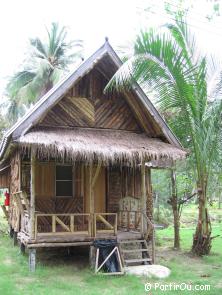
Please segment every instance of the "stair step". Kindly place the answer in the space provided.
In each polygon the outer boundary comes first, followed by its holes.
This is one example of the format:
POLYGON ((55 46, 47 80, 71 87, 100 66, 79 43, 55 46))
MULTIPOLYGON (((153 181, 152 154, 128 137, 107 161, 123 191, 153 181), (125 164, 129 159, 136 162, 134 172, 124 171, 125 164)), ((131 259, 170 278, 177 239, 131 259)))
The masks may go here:
POLYGON ((150 258, 143 258, 141 259, 127 259, 126 258, 125 263, 129 264, 128 263, 146 262, 152 261, 152 259, 150 258))
POLYGON ((144 244, 145 240, 120 240, 119 243, 122 244, 136 243, 142 243, 143 242, 144 244))
POLYGON ((127 253, 142 252, 146 252, 149 250, 147 249, 128 249, 130 250, 126 249, 122 249, 122 251, 121 249, 122 253, 127 253))

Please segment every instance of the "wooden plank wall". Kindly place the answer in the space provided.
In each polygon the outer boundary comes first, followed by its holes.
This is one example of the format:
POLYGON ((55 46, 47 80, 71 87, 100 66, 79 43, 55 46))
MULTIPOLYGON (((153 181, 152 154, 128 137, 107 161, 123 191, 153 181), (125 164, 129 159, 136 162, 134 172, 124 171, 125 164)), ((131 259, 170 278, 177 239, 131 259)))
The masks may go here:
MULTIPOLYGON (((83 197, 84 193, 82 190, 82 178, 81 165, 77 163, 74 167, 73 181, 75 189, 73 198, 63 197, 55 197, 55 162, 37 162, 36 165, 36 210, 41 212, 48 213, 68 213, 73 212, 79 213, 83 212, 83 197)), ((22 162, 21 169, 21 189, 27 193, 30 197, 30 162, 22 162)))
POLYGON ((122 174, 120 168, 121 167, 110 167, 108 171, 108 175, 107 192, 107 210, 108 212, 117 213, 119 210, 119 202, 122 197, 123 197, 122 192, 122 174))
POLYGON ((8 168, 1 172, 0 175, 0 188, 9 188, 10 184, 10 167, 8 167, 8 168))
POLYGON ((31 167, 30 162, 26 161, 22 161, 21 166, 21 190, 26 192, 28 197, 30 198, 30 188, 31 172, 31 167))
POLYGON ((82 78, 79 83, 68 92, 57 105, 52 108, 39 125, 44 126, 76 127, 78 126, 85 127, 103 128, 136 131, 141 131, 140 127, 136 121, 134 115, 125 99, 120 95, 113 95, 109 97, 103 94, 104 87, 108 82, 101 73, 94 69, 87 75, 82 78))
POLYGON ((55 163, 51 162, 37 162, 36 165, 35 181, 36 185, 36 198, 53 198, 55 195, 55 163))
MULTIPOLYGON (((94 200, 95 212, 98 213, 106 212, 106 169, 105 167, 101 167, 100 171, 94 186, 94 200)), ((84 201, 85 199, 84 208, 85 212, 88 213, 90 212, 89 195, 89 166, 85 166, 85 182, 84 180, 85 185, 84 188, 85 196, 84 201)), ((94 166, 93 169, 93 175, 95 174, 96 170, 96 166, 94 166)))

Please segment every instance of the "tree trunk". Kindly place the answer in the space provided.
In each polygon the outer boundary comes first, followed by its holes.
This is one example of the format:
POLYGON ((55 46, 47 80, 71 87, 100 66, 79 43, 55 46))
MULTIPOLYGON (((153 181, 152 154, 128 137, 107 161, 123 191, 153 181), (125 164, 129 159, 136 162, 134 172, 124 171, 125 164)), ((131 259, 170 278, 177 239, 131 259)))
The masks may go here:
POLYGON ((207 180, 204 176, 198 183, 198 194, 199 210, 198 221, 195 234, 194 233, 193 241, 192 252, 198 256, 207 255, 210 253, 211 245, 211 226, 210 219, 208 214, 207 201, 206 191, 207 185, 207 180))
POLYGON ((176 174, 174 169, 172 169, 171 172, 171 179, 172 191, 171 202, 170 202, 172 207, 174 220, 174 248, 176 249, 180 249, 180 222, 179 217, 178 202, 176 184, 176 174))

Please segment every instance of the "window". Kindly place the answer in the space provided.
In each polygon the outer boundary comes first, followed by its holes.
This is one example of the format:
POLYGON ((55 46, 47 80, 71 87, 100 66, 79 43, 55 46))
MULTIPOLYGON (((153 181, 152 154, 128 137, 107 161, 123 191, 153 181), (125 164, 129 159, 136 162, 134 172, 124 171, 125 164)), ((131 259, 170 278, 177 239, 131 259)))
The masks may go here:
POLYGON ((61 166, 63 165, 57 165, 56 168, 56 196, 59 197, 72 197, 73 195, 73 177, 72 166, 67 165, 61 166))

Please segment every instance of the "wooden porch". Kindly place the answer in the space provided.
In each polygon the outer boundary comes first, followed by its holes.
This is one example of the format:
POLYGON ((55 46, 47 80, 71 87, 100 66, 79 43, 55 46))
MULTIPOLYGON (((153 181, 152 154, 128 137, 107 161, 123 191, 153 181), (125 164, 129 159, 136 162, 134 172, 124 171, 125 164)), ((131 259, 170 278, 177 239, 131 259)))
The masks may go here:
POLYGON ((96 213, 92 214, 86 213, 75 213, 53 214, 35 213, 35 221, 34 238, 31 238, 30 231, 30 217, 28 211, 25 210, 20 214, 19 210, 16 210, 18 215, 16 215, 13 222, 15 226, 20 220, 20 226, 18 238, 21 242, 29 248, 32 247, 41 247, 40 244, 44 243, 43 247, 46 247, 48 243, 63 243, 65 247, 67 243, 71 243, 80 242, 90 242, 96 239, 115 239, 119 240, 132 239, 138 239, 146 236, 148 237, 153 229, 153 226, 151 222, 147 224, 147 230, 146 235, 143 234, 141 218, 141 212, 126 211, 127 220, 127 224, 123 225, 121 215, 122 217, 123 211, 116 213, 96 213), (130 214, 134 214, 137 219, 138 228, 130 228, 130 214))
POLYGON ((92 245, 94 240, 115 239, 119 243, 123 241, 134 241, 142 239, 150 240, 151 252, 154 261, 154 227, 147 216, 146 219, 142 218, 144 214, 140 211, 126 211, 122 210, 117 213, 50 213, 41 213, 36 211, 34 215, 34 227, 31 226, 30 205, 26 193, 20 191, 13 194, 10 218, 9 223, 17 234, 17 237, 21 244, 30 249, 52 247, 62 247, 92 245))

